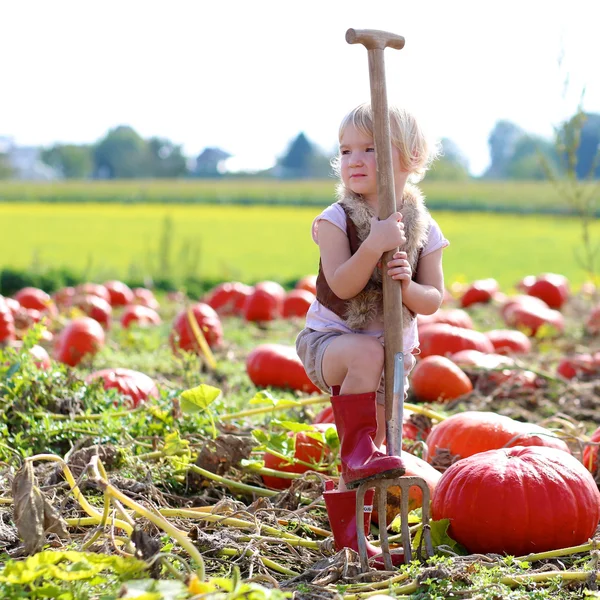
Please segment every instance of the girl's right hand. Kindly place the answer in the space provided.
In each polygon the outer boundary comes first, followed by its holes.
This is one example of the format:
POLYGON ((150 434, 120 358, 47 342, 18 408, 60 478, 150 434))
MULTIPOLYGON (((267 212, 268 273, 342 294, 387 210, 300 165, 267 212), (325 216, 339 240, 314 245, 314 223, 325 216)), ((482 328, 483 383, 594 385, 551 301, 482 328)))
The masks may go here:
POLYGON ((406 242, 406 237, 404 231, 404 225, 402 222, 402 214, 399 212, 394 212, 386 220, 379 220, 376 216, 372 218, 370 232, 365 241, 372 248, 380 254, 403 246, 406 242))

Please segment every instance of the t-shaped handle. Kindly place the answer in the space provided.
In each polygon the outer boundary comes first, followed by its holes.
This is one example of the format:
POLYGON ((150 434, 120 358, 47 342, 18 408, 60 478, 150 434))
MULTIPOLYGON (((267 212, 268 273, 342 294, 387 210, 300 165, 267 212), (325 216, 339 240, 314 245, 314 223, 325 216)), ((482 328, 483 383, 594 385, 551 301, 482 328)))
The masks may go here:
POLYGON ((400 50, 404 47, 405 43, 404 37, 399 35, 383 31, 366 29, 360 30, 356 30, 351 28, 347 30, 345 38, 348 44, 355 44, 359 43, 364 45, 368 50, 379 49, 383 50, 388 47, 400 50))

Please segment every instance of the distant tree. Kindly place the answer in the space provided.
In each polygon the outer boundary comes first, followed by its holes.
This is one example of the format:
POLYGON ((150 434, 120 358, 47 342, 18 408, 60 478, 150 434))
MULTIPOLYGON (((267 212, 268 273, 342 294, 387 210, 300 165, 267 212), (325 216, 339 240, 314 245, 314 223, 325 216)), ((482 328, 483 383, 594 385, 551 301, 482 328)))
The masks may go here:
POLYGON ((164 138, 152 137, 147 141, 148 159, 148 172, 150 177, 165 178, 171 178, 183 176, 186 172, 186 160, 181 151, 181 146, 173 144, 170 140, 164 138))
POLYGON ((526 134, 517 141, 512 155, 508 161, 505 168, 505 176, 510 179, 525 180, 543 180, 547 178, 547 170, 549 165, 554 169, 558 169, 559 162, 555 146, 552 142, 541 137, 526 134))
POLYGON ((455 142, 448 138, 442 138, 441 143, 442 153, 434 163, 426 176, 428 180, 462 181, 469 180, 468 161, 455 142))
POLYGON ((57 144, 49 148, 45 149, 41 152, 42 161, 60 173, 67 179, 81 179, 88 178, 93 173, 93 159, 91 146, 85 145, 63 144, 57 144))
POLYGON ((280 164, 283 168, 295 171, 305 171, 309 169, 314 150, 313 146, 302 131, 291 143, 286 153, 281 160, 280 164))
POLYGON ((110 131, 95 147, 93 152, 94 162, 94 173, 97 178, 106 179, 135 178, 149 176, 148 161, 148 146, 146 141, 142 139, 134 129, 128 126, 119 126, 110 131))
POLYGON ((288 178, 299 178, 326 177, 331 173, 330 157, 326 156, 317 146, 310 142, 302 131, 291 143, 285 153, 277 162, 277 171, 280 176, 288 178))
POLYGON ((490 152, 491 164, 482 177, 492 179, 502 179, 506 177, 506 170, 518 142, 524 136, 524 132, 519 126, 508 121, 502 120, 497 122, 489 136, 488 141, 490 152))
POLYGON ((0 179, 7 179, 11 178, 14 174, 13 168, 11 166, 7 155, 3 153, 0 153, 0 179))

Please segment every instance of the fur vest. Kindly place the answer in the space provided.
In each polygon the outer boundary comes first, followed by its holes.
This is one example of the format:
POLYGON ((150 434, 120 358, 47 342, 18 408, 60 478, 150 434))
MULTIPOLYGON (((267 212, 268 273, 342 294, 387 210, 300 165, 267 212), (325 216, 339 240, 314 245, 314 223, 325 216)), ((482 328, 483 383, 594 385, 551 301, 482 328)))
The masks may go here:
MULTIPOLYGON (((363 290, 352 298, 345 300, 339 298, 331 290, 324 275, 320 262, 316 286, 318 302, 342 318, 349 329, 360 330, 366 328, 371 322, 383 319, 383 294, 381 269, 376 267, 363 290)), ((423 196, 418 187, 407 183, 404 188, 402 212, 406 243, 400 250, 406 252, 415 278, 420 254, 428 239, 430 220, 429 212, 425 206, 423 196)), ((370 225, 374 212, 370 206, 358 197, 351 195, 346 195, 338 201, 346 214, 347 230, 351 254, 355 253, 370 232, 370 225)), ((416 315, 404 306, 403 315, 403 328, 407 327, 416 315)))

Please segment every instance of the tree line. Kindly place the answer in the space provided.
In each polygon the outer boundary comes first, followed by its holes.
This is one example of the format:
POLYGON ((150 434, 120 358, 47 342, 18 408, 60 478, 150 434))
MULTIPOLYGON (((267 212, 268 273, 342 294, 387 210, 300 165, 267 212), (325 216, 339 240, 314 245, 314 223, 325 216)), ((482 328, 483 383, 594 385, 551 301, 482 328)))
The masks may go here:
MULTIPOLYGON (((227 153, 217 148, 207 148, 197 157, 190 159, 183 154, 182 147, 165 138, 155 136, 144 140, 131 126, 115 127, 94 144, 56 144, 41 150, 41 159, 65 179, 120 179, 249 176, 287 178, 319 178, 331 176, 331 157, 301 133, 296 136, 271 168, 257 173, 229 173, 222 168, 227 153)), ((555 130, 555 139, 547 139, 530 134, 512 122, 505 120, 498 121, 488 137, 491 164, 481 178, 487 179, 538 180, 547 179, 549 170, 559 175, 570 169, 576 172, 578 178, 600 177, 600 162, 597 157, 600 144, 600 114, 579 112, 555 130), (574 156, 568 156, 567 147, 575 148, 574 156)), ((428 180, 466 180, 470 178, 468 162, 457 144, 444 137, 441 141, 442 153, 427 176, 428 180)), ((8 157, 0 154, 0 178, 8 178, 13 175, 8 157)))

